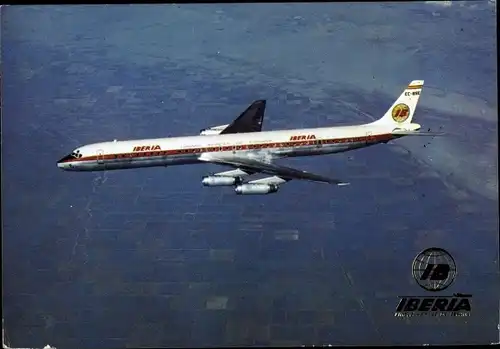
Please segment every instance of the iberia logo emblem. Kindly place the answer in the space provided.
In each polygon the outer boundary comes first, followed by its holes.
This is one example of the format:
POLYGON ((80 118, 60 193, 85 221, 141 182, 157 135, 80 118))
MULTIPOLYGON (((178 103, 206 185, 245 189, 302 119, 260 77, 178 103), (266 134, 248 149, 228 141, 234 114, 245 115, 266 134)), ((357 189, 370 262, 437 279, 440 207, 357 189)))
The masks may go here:
POLYGON ((392 110, 392 117, 395 122, 401 123, 407 120, 409 116, 410 110, 410 109, 407 104, 400 103, 395 106, 392 110))

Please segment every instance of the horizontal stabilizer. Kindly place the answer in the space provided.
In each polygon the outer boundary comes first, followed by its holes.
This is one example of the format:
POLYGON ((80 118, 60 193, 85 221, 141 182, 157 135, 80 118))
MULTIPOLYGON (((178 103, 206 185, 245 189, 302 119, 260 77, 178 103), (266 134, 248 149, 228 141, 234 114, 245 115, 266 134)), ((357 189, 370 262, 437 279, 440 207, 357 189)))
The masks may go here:
POLYGON ((429 132, 423 131, 414 131, 400 130, 396 130, 392 132, 393 135, 410 136, 441 136, 446 134, 443 132, 433 132, 427 131, 429 132))

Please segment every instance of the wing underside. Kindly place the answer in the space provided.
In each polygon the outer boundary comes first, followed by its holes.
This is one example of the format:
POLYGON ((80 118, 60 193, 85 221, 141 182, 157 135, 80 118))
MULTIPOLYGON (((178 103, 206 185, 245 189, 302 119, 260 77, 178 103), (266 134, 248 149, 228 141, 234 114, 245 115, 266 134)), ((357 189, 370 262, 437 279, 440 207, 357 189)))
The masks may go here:
POLYGON ((253 173, 261 173, 276 176, 286 181, 294 179, 306 180, 338 185, 347 185, 348 183, 341 180, 331 178, 309 172, 275 164, 255 159, 239 157, 232 157, 222 158, 202 156, 199 160, 216 164, 229 166, 253 173))

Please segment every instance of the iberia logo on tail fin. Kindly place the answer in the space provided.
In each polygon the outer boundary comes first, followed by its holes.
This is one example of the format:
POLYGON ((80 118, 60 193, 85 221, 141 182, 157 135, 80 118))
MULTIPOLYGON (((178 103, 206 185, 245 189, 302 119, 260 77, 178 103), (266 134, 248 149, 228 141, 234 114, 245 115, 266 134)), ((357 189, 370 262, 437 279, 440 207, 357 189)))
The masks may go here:
POLYGON ((392 108, 392 118, 395 122, 399 123, 402 123, 408 119, 410 113, 410 109, 409 106, 403 103, 399 103, 401 104, 398 104, 392 108))
POLYGON ((381 123, 390 125, 394 124, 398 125, 411 123, 423 86, 424 82, 423 80, 414 80, 407 86, 403 92, 384 115, 381 119, 374 122, 378 124, 381 123))

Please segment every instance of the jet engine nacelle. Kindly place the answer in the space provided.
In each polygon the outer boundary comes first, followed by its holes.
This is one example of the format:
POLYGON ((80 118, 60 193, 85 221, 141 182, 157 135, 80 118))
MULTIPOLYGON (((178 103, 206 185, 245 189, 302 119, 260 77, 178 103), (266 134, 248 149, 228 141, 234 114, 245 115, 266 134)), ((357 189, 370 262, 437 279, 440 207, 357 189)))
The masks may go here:
POLYGON ((224 124, 226 125, 221 125, 203 129, 200 130, 200 135, 217 135, 221 133, 229 124, 224 124))
POLYGON ((241 195, 251 195, 260 194, 260 195, 264 194, 268 194, 277 192, 279 188, 277 185, 271 184, 241 184, 243 185, 238 185, 235 189, 236 194, 241 195))
POLYGON ((241 183, 242 183, 242 179, 240 177, 218 176, 204 176, 202 180, 202 184, 205 186, 228 186, 237 185, 241 183))

